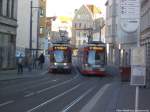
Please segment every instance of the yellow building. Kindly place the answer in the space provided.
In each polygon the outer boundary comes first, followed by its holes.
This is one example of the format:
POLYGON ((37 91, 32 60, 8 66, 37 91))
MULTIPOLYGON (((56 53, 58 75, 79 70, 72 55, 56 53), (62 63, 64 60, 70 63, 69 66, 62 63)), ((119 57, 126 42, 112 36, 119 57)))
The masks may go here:
POLYGON ((99 8, 96 6, 92 4, 88 5, 87 6, 94 16, 94 14, 101 14, 102 13, 100 8, 99 8))
POLYGON ((40 27, 39 36, 40 37, 39 40, 39 47, 40 49, 44 49, 44 42, 47 34, 46 29, 46 0, 39 0, 40 14, 39 27, 40 27))

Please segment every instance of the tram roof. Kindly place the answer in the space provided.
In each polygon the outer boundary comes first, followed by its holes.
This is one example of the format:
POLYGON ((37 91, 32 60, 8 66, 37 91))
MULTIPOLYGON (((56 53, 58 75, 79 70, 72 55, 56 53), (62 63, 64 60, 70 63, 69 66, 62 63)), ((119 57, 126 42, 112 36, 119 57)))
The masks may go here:
POLYGON ((101 41, 89 41, 88 44, 106 44, 101 41))
POLYGON ((106 44, 100 41, 96 42, 98 41, 94 42, 96 41, 92 42, 89 42, 86 44, 81 45, 79 48, 82 48, 90 46, 101 46, 105 47, 106 44))

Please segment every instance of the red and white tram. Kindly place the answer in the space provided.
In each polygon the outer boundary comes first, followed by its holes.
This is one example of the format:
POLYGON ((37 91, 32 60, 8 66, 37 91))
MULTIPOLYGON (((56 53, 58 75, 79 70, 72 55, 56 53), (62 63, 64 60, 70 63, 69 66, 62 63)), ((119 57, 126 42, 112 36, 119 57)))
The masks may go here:
POLYGON ((101 42, 97 43, 93 42, 94 43, 89 43, 81 46, 78 50, 78 67, 81 74, 88 75, 94 75, 105 76, 106 74, 105 70, 106 64, 106 48, 105 44, 101 42))

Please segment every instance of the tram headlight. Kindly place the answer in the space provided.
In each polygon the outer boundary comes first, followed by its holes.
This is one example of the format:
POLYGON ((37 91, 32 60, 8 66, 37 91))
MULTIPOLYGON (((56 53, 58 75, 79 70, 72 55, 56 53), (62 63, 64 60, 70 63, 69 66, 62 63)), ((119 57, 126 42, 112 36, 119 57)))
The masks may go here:
POLYGON ((89 65, 87 64, 83 64, 87 67, 89 65))
POLYGON ((54 65, 58 65, 58 63, 54 63, 54 65))
POLYGON ((64 63, 64 66, 67 66, 67 63, 64 63))

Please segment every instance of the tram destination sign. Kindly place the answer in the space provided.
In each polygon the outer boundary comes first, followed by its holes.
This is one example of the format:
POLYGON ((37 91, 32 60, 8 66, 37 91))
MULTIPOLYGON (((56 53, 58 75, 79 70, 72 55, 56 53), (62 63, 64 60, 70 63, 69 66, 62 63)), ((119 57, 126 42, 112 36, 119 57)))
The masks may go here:
POLYGON ((55 46, 54 49, 57 50, 66 50, 68 48, 65 46, 55 46))
POLYGON ((146 56, 145 47, 136 47, 138 48, 133 48, 131 54, 131 80, 130 84, 133 85, 137 85, 135 86, 140 85, 145 85, 146 77, 146 56))
POLYGON ((97 46, 92 46, 88 48, 91 50, 97 50, 102 51, 106 48, 98 46, 97 46))

